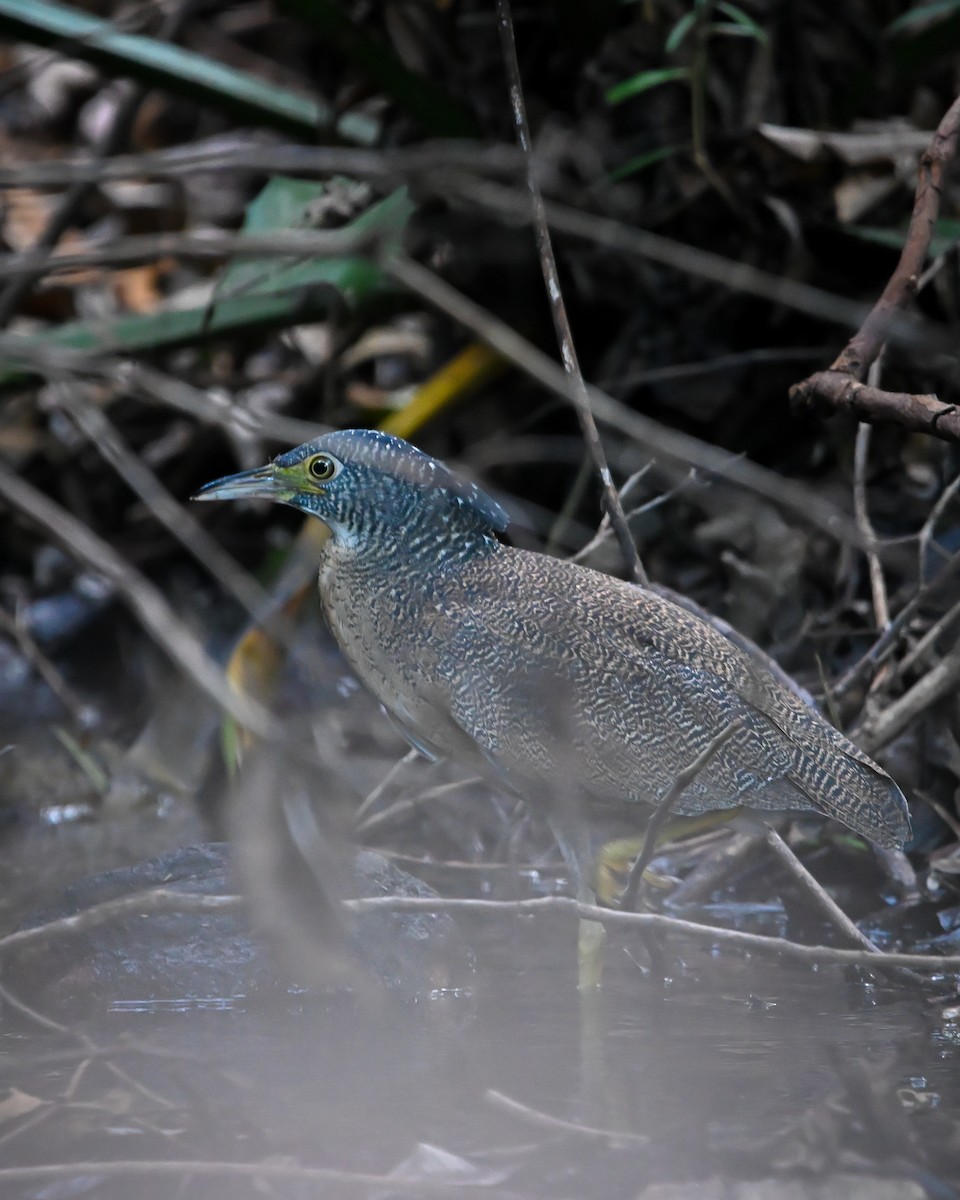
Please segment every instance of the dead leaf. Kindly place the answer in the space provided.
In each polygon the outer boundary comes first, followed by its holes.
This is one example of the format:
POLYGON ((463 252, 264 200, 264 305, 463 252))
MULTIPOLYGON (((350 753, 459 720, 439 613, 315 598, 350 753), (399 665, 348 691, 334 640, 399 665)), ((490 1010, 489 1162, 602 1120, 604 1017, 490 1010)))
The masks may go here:
POLYGON ((822 132, 809 129, 782 126, 766 123, 759 125, 761 135, 785 152, 805 162, 810 162, 835 156, 851 166, 861 166, 872 163, 891 163, 897 166, 905 156, 915 158, 929 145, 933 134, 898 122, 892 122, 879 127, 872 126, 848 132, 822 132))

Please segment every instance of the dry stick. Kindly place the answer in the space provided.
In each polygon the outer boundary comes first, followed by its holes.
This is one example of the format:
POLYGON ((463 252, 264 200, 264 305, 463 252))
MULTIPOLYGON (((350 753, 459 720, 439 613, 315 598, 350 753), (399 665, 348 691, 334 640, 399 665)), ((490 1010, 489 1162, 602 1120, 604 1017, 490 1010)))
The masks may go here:
MULTIPOLYGON (((85 181, 73 180, 35 245, 38 261, 33 271, 12 279, 0 294, 0 328, 6 327, 18 309, 23 298, 44 275, 47 262, 54 247, 72 223, 79 209, 96 184, 94 179, 85 181)), ((141 84, 135 84, 118 105, 109 127, 96 149, 94 161, 101 162, 115 154, 128 139, 134 119, 148 89, 141 84)), ((185 0, 171 12, 167 13, 156 37, 160 42, 171 42, 175 40, 195 4, 195 0, 185 0)))
POLYGON ((740 717, 731 721, 711 741, 689 766, 680 771, 647 824, 642 850, 632 867, 619 906, 625 911, 635 910, 641 879, 656 850, 656 837, 670 815, 674 805, 688 786, 733 736, 741 730, 745 723, 745 718, 740 717))
POLYGON ((960 681, 960 647, 957 647, 942 659, 906 693, 893 702, 881 713, 871 717, 859 724, 853 731, 853 737, 867 753, 872 754, 892 740, 918 715, 953 690, 960 681))
POLYGON ((93 244, 88 249, 57 252, 35 249, 14 253, 0 254, 0 274, 27 279, 30 285, 44 275, 61 273, 102 266, 128 267, 165 258, 204 262, 217 262, 237 256, 291 258, 324 258, 360 254, 372 247, 377 235, 369 230, 347 228, 330 230, 288 229, 266 234, 246 234, 215 230, 192 233, 168 233, 135 235, 117 239, 105 244, 93 244))
POLYGON ((29 630, 18 614, 12 616, 0 605, 0 629, 15 641, 22 655, 33 669, 44 681, 77 725, 81 727, 88 723, 94 710, 72 689, 56 666, 45 655, 31 635, 29 630))
MULTIPOLYGON (((856 326, 864 319, 867 307, 802 283, 763 272, 746 264, 733 262, 716 253, 690 247, 644 230, 627 228, 614 221, 555 204, 546 203, 547 218, 552 228, 609 248, 654 261, 724 287, 788 306, 796 311, 834 323, 856 326)), ((869 402, 883 403, 882 418, 949 441, 960 441, 960 410, 939 401, 936 397, 876 392, 853 380, 850 394, 843 397, 851 404, 858 398, 869 409, 869 402)), ((907 346, 937 347, 951 354, 955 346, 942 329, 934 332, 916 319, 890 312, 887 316, 887 340, 907 346)), ((478 180, 461 197, 504 215, 524 215, 512 191, 499 184, 478 180)))
POLYGON ((955 155, 960 127, 960 97, 956 98, 945 114, 920 162, 912 216, 900 259, 883 292, 857 332, 828 370, 814 374, 790 389, 790 398, 800 405, 823 405, 852 412, 866 421, 895 421, 914 430, 960 439, 960 409, 944 403, 933 395, 916 395, 886 392, 862 382, 890 334, 891 319, 916 293, 940 206, 944 171, 955 155))
POLYGON ((570 395, 590 457, 601 479, 604 508, 615 531, 622 555, 634 581, 643 584, 648 582, 629 528, 590 406, 590 401, 575 349, 571 327, 561 291, 556 261, 542 197, 534 172, 531 141, 515 42, 510 0, 496 0, 502 51, 508 80, 517 139, 525 158, 527 170, 527 186, 530 198, 536 242, 556 334, 565 370, 573 385, 570 395))
POLYGON ((402 772, 405 768, 421 757, 420 752, 415 749, 410 749, 390 767, 386 773, 367 795, 355 811, 352 818, 353 826, 360 833, 364 828, 363 822, 370 810, 378 801, 384 792, 402 772))
MULTIPOLYGON (((870 519, 866 491, 866 479, 872 426, 861 421, 858 425, 855 441, 853 494, 855 517, 866 542, 875 543, 875 533, 870 519)), ((875 550, 869 548, 866 553, 876 625, 881 633, 889 626, 890 618, 888 597, 880 559, 875 550)), ((876 364, 871 367, 872 373, 876 364)))
POLYGON ((530 900, 506 901, 409 897, 380 897, 356 899, 344 902, 352 913, 362 913, 375 911, 406 912, 468 913, 474 915, 506 913, 518 916, 544 909, 570 913, 578 918, 598 922, 608 926, 642 930, 646 928, 693 938, 711 945, 724 945, 768 955, 810 962, 822 962, 838 965, 912 967, 931 972, 960 972, 960 955, 939 955, 845 949, 818 945, 806 945, 784 939, 708 925, 660 913, 648 912, 632 913, 577 901, 571 897, 550 896, 530 900))
MULTIPOLYGON (((686 434, 668 428, 629 409, 593 385, 588 390, 596 419, 622 431, 652 453, 686 466, 693 465, 714 476, 759 495, 808 524, 812 524, 842 542, 861 547, 864 541, 854 522, 839 509, 800 484, 686 434)), ((563 368, 506 324, 421 265, 399 255, 385 260, 384 270, 410 290, 460 323, 548 390, 565 399, 572 399, 573 387, 563 368)))
POLYGON ((484 1094, 484 1100, 499 1109, 529 1124, 556 1132, 573 1134, 592 1141, 598 1140, 612 1142, 629 1143, 635 1145, 647 1145, 650 1141, 649 1136, 630 1131, 623 1131, 586 1126, 572 1121, 565 1120, 526 1105, 495 1089, 488 1089, 484 1094))
MULTIPOLYGON (((88 1176, 111 1178, 130 1176, 135 1178, 176 1176, 221 1177, 251 1181, 268 1180, 308 1181, 369 1190, 375 1187, 380 1194, 404 1193, 415 1197, 452 1196, 481 1189, 488 1197, 491 1193, 490 1181, 485 1178, 474 1180, 459 1179, 446 1181, 425 1177, 422 1172, 411 1178, 391 1174, 379 1175, 318 1166, 302 1166, 273 1159, 260 1162, 173 1159, 169 1160, 113 1160, 48 1163, 0 1168, 0 1183, 48 1179, 75 1179, 88 1176)), ((497 1187, 496 1195, 504 1200, 520 1200, 519 1194, 497 1187)))
POLYGON ((667 901, 672 911, 681 911, 688 906, 704 903, 708 898, 735 870, 739 869, 748 856, 757 852, 759 845, 758 839, 754 833, 737 832, 729 837, 708 856, 704 856, 687 876, 673 888, 667 901))
POLYGON ((100 380, 114 387, 121 387, 135 398, 161 404, 183 413, 200 422, 245 436, 262 437, 289 445, 312 439, 330 431, 330 427, 277 414, 258 412, 239 406, 221 393, 195 388, 144 363, 57 346, 37 344, 23 337, 0 333, 0 356, 13 362, 24 363, 39 373, 52 376, 68 372, 77 376, 100 380))
MULTIPOLYGON (((78 159, 0 167, 0 187, 57 187, 88 179, 104 182, 134 178, 176 178, 196 173, 232 168, 327 177, 331 172, 388 180, 415 179, 424 193, 446 195, 480 205, 500 215, 529 219, 529 197, 476 174, 478 169, 487 169, 490 175, 506 178, 519 174, 524 162, 511 147, 438 142, 404 149, 368 151, 339 147, 242 147, 236 150, 199 145, 140 155, 120 156, 102 164, 78 159)), ((778 304, 831 323, 857 327, 869 310, 861 303, 751 266, 617 221, 547 201, 546 214, 552 228, 623 253, 657 262, 689 275, 778 304)), ((887 332, 889 340, 914 343, 919 333, 915 323, 895 318, 887 332)))
MULTIPOLYGON (((457 196, 503 215, 530 219, 529 195, 493 181, 499 178, 507 181, 527 175, 526 159, 512 147, 438 141, 412 147, 371 151, 344 147, 243 146, 235 149, 201 144, 136 155, 117 156, 103 163, 75 157, 56 162, 22 163, 11 169, 0 165, 0 188, 69 186, 75 182, 111 182, 134 178, 167 179, 231 169, 327 177, 333 173, 390 181, 416 180, 420 193, 457 196)), ((857 326, 867 311, 862 304, 710 252, 610 219, 547 201, 546 216, 552 228, 735 289, 833 323, 857 326)), ((541 159, 538 163, 541 173, 551 165, 541 159)))
POLYGON ((221 911, 235 912, 243 909, 243 898, 237 895, 183 892, 170 887, 157 887, 134 895, 118 897, 98 903, 78 913, 54 919, 39 925, 0 936, 0 952, 8 952, 30 942, 77 932, 85 932, 115 917, 133 913, 141 915, 170 912, 180 913, 221 911))
MULTIPOLYGON (((659 508, 697 483, 696 471, 691 469, 679 483, 644 503, 628 510, 626 514, 628 520, 659 508)), ((604 517, 594 535, 573 554, 569 555, 568 561, 576 563, 585 561, 596 549, 604 544, 613 535, 608 518, 604 517)), ((626 482, 621 490, 621 502, 627 499, 630 492, 637 482, 644 477, 652 464, 648 462, 641 470, 634 473, 626 482)))
MULTIPOLYGON (((329 426, 270 412, 260 412, 239 406, 222 393, 195 388, 142 362, 96 358, 87 362, 78 369, 121 385, 137 397, 165 405, 207 424, 222 427, 225 431, 245 436, 263 437, 288 445, 311 440, 330 431, 329 426)), ((0 353, 5 351, 0 338, 0 353)))
POLYGON ((805 867, 775 829, 769 827, 765 833, 765 841, 780 862, 813 900, 816 906, 847 940, 871 954, 877 955, 883 953, 853 922, 805 867))
POLYGON ((960 602, 957 602, 933 624, 911 650, 896 664, 895 671, 897 677, 902 677, 912 670, 915 665, 926 656, 940 637, 960 616, 960 602))
MULTIPOLYGON (((952 831, 956 842, 960 842, 960 819, 942 804, 925 793, 917 791, 914 794, 939 817, 946 827, 952 831)), ((931 864, 935 870, 935 860, 931 864)))
POLYGON ((249 173, 284 174, 325 178, 337 174, 394 182, 415 178, 427 191, 450 172, 464 171, 471 176, 482 170, 495 177, 522 179, 524 164, 522 156, 513 146, 480 144, 462 139, 451 141, 437 140, 401 148, 366 150, 344 146, 256 145, 225 146, 213 138, 186 145, 138 154, 117 155, 102 163, 85 155, 49 161, 0 165, 0 189, 25 187, 44 188, 67 187, 76 182, 116 182, 134 179, 179 179, 191 175, 239 169, 249 173))
POLYGON ((72 1037, 77 1041, 85 1054, 92 1058, 96 1057, 102 1059, 105 1067, 114 1077, 135 1090, 152 1102, 160 1104, 168 1108, 174 1108, 173 1103, 137 1080, 121 1067, 107 1058, 105 1048, 98 1045, 87 1033, 70 1027, 54 1020, 36 1009, 24 1001, 0 982, 0 1001, 19 1012, 34 1023, 49 1031, 72 1037))
MULTIPOLYGON (((40 1125, 44 1124, 62 1111, 62 1107, 49 1100, 41 1102, 39 1107, 27 1115, 25 1119, 12 1128, 8 1127, 7 1131, 0 1136, 0 1147, 3 1147, 40 1125)), ((84 1063, 88 1063, 92 1060, 87 1058, 84 1063)))
MULTIPOLYGON (((960 971, 960 955, 913 954, 838 948, 797 943, 785 939, 723 928, 652 912, 633 913, 580 902, 566 896, 551 896, 519 901, 504 901, 397 896, 383 896, 345 900, 343 905, 355 914, 414 912, 520 916, 544 910, 562 912, 616 927, 647 929, 693 937, 699 941, 803 961, 875 967, 882 961, 883 965, 914 967, 928 972, 960 971)), ((79 913, 0 937, 0 953, 28 943, 88 929, 115 916, 126 913, 240 911, 246 906, 242 896, 198 894, 160 887, 136 895, 107 900, 79 913)))
MULTIPOLYGON (((741 292, 828 322, 855 327, 865 318, 867 306, 807 284, 759 269, 745 262, 731 259, 715 252, 688 245, 649 231, 625 225, 619 221, 548 200, 545 205, 548 222, 553 229, 624 254, 658 263, 695 278, 710 281, 730 291, 741 292)), ((487 180, 474 180, 459 198, 501 216, 529 219, 528 205, 515 189, 487 180)), ((915 331, 902 320, 894 324, 895 335, 906 338, 915 331)))
POLYGON ((904 628, 921 606, 941 584, 951 579, 960 569, 960 552, 956 552, 935 576, 920 587, 911 599, 891 621, 889 627, 867 652, 834 683, 831 690, 834 697, 841 697, 854 686, 874 667, 879 667, 892 653, 904 628))
POLYGON ((918 566, 918 578, 923 580, 927 573, 927 559, 938 521, 955 497, 960 486, 960 472, 944 489, 931 510, 920 531, 917 550, 918 566))
MULTIPOLYGON (((267 629, 280 644, 289 648, 294 635, 292 623, 276 607, 275 601, 167 490, 155 475, 127 445, 116 428, 99 408, 76 394, 69 394, 64 387, 56 401, 71 417, 93 446, 140 498, 154 516, 226 592, 230 593, 253 620, 267 629)), ((323 673, 320 656, 307 647, 301 654, 312 668, 323 673)))
POLYGON ((67 385, 61 385, 56 403, 66 411, 89 442, 144 503, 153 515, 211 574, 225 591, 230 593, 252 617, 257 617, 271 604, 271 597, 208 532, 201 523, 176 500, 153 473, 125 442, 116 427, 102 411, 80 394, 68 392, 67 385))
POLYGON ((0 498, 47 532, 74 557, 106 578, 114 587, 157 643, 211 699, 247 728, 262 737, 280 739, 281 729, 270 713, 259 704, 234 692, 222 672, 189 628, 174 612, 161 592, 107 543, 59 505, 0 464, 0 498))

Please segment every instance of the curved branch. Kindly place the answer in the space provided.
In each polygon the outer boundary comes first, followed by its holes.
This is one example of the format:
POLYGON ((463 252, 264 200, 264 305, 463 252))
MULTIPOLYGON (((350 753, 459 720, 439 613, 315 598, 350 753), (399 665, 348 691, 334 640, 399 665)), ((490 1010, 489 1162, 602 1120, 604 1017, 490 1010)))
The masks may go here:
POLYGON ((920 161, 912 215, 900 259, 883 292, 857 331, 829 369, 812 375, 789 389, 791 400, 798 405, 850 411, 863 421, 891 422, 950 441, 960 441, 960 416, 955 406, 941 402, 936 396, 889 392, 866 386, 862 381, 882 350, 895 314, 914 298, 939 212, 944 171, 955 156, 960 128, 960 95, 945 114, 920 161))

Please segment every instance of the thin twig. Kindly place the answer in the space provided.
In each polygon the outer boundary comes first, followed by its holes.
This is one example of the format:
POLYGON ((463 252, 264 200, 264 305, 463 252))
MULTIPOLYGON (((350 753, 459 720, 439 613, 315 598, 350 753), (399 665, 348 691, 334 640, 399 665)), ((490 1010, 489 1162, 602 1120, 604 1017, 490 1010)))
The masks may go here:
POLYGON ((882 665, 893 652, 907 625, 935 590, 960 572, 960 552, 955 552, 934 577, 920 587, 910 600, 891 621, 887 629, 861 658, 846 671, 842 677, 833 684, 831 690, 834 697, 841 697, 864 678, 870 671, 882 665))
MULTIPOLYGON (((15 169, 0 167, 0 187, 60 187, 79 180, 115 181, 136 178, 173 178, 230 169, 327 177, 332 173, 386 180, 414 179, 423 194, 442 194, 468 201, 499 214, 529 220, 529 198, 524 192, 492 181, 492 177, 509 179, 525 169, 525 161, 509 146, 482 147, 469 143, 440 141, 402 149, 369 151, 340 147, 287 147, 195 145, 139 155, 119 156, 102 165, 83 158, 43 163, 18 164, 15 169)), ((626 226, 622 222, 548 201, 545 210, 551 228, 624 253, 662 264, 676 270, 834 324, 858 327, 870 310, 864 304, 712 252, 689 246, 654 233, 626 226)), ((911 345, 917 341, 917 324, 895 318, 887 332, 888 340, 911 345)), ((538 159, 541 174, 546 164, 538 159)))
POLYGON ((101 1058, 106 1069, 124 1084, 137 1091, 152 1103, 157 1103, 168 1108, 176 1107, 172 1102, 143 1084, 107 1057, 105 1049, 101 1047, 86 1033, 63 1024, 47 1016, 22 999, 4 985, 0 983, 0 1001, 22 1014, 34 1023, 50 1032, 54 1032, 74 1038, 89 1058, 101 1058))
POLYGON ((866 752, 871 754, 891 741, 909 725, 917 716, 956 688, 960 679, 960 647, 953 650, 942 659, 905 694, 894 701, 881 713, 869 717, 854 729, 852 735, 856 741, 866 752))
POLYGON ((44 681, 78 726, 83 727, 88 725, 95 710, 80 697, 67 682, 61 673, 35 642, 19 612, 12 616, 0 605, 0 631, 4 631, 15 640, 24 658, 44 681))
MULTIPOLYGON (((114 425, 100 408, 87 399, 75 383, 57 388, 56 403, 67 412, 90 443, 139 497, 159 523, 179 542, 226 592, 232 595, 253 621, 268 629, 271 637, 288 650, 291 646, 295 635, 293 623, 278 606, 276 598, 266 591, 206 530, 203 525, 170 494, 157 477, 128 446, 114 425)), ((320 655, 312 647, 301 647, 299 653, 305 664, 322 674, 325 668, 320 655)))
MULTIPOLYGON (((913 967, 930 972, 960 971, 960 955, 918 954, 838 948, 816 945, 806 945, 779 938, 708 925, 661 913, 620 911, 556 895, 516 901, 404 896, 380 896, 345 900, 343 905, 354 914, 416 912, 463 914, 486 916, 506 915, 519 916, 545 910, 561 912, 614 927, 645 929, 693 937, 699 941, 803 961, 876 967, 880 965, 913 967)), ((80 913, 0 937, 0 952, 6 952, 26 943, 87 929, 118 914, 133 912, 178 912, 241 911, 246 904, 242 896, 225 894, 213 895, 184 892, 162 887, 103 902, 80 913)))
MULTIPOLYGON (((752 462, 636 413, 595 387, 588 388, 593 412, 599 421, 618 429, 654 454, 687 467, 696 466, 704 472, 759 495, 808 524, 812 524, 843 543, 862 546, 862 535, 848 516, 826 500, 792 480, 777 475, 752 462)), ((407 288, 459 322, 551 392, 570 400, 573 388, 562 367, 493 314, 479 306, 436 275, 407 257, 395 256, 384 263, 384 269, 407 288)))
POLYGON ((543 909, 569 913, 577 918, 599 922, 607 926, 641 930, 645 928, 682 936, 689 936, 711 945, 723 945, 773 956, 805 961, 876 968, 882 964, 893 967, 904 966, 932 972, 960 972, 960 955, 915 954, 895 952, 876 952, 797 943, 786 939, 708 925, 665 914, 652 912, 627 912, 578 901, 567 896, 549 896, 529 900, 509 901, 407 897, 375 897, 345 901, 349 910, 357 914, 374 911, 407 912, 468 913, 472 915, 495 915, 499 913, 522 915, 543 909))
POLYGON ((674 805, 688 786, 709 763, 726 743, 743 728, 746 718, 740 717, 729 722, 696 757, 689 765, 678 773, 664 797, 658 804, 647 825, 642 850, 632 867, 621 900, 621 908, 628 912, 635 909, 640 885, 643 875, 657 848, 657 835, 669 817, 674 805))
POLYGON ((77 913, 47 921, 41 924, 0 936, 0 952, 8 952, 28 943, 89 930, 116 917, 132 913, 143 914, 174 912, 194 912, 207 913, 215 911, 237 912, 243 908, 243 897, 227 894, 209 894, 185 892, 169 887, 156 887, 132 895, 118 897, 95 904, 77 913))
MULTIPOLYGON (((871 425, 861 422, 858 426, 855 440, 853 497, 856 520, 867 543, 875 543, 875 533, 870 519, 866 489, 866 480, 871 432, 871 425)), ((866 551, 875 621, 878 629, 882 633, 890 623, 889 603, 882 567, 876 551, 871 548, 866 551)))
POLYGON ((932 508, 920 531, 918 539, 917 554, 918 579, 922 580, 926 578, 928 573, 928 559, 937 525, 941 517, 960 489, 960 471, 945 487, 932 508))
POLYGON ((461 172, 471 176, 481 173, 521 181, 524 171, 523 157, 512 145, 483 145, 464 139, 438 140, 401 147, 366 150, 346 146, 268 145, 247 142, 230 146, 217 136, 188 144, 137 154, 116 155, 104 163, 86 155, 0 167, 0 188, 65 188, 76 182, 112 183, 138 179, 151 180, 179 179, 193 175, 239 170, 270 175, 285 174, 326 179, 335 174, 391 182, 414 179, 427 190, 448 179, 448 172, 461 172))
POLYGON ((44 275, 59 274, 95 267, 128 267, 165 258, 218 263, 228 258, 245 257, 292 259, 336 257, 360 254, 371 249, 378 239, 375 231, 346 227, 331 230, 283 229, 267 234, 236 233, 211 229, 195 233, 167 233, 132 235, 82 249, 54 252, 47 249, 37 249, 0 255, 0 274, 32 282, 44 275))
POLYGON ((517 139, 527 163, 527 185, 530 197, 536 242, 556 334, 564 367, 573 384, 570 394, 588 452, 601 481, 604 507, 613 527, 625 562, 632 578, 643 585, 647 579, 626 519, 592 412, 585 382, 579 365, 568 315, 563 298, 556 261, 542 197, 534 170, 531 139, 515 42, 510 0, 497 0, 498 23, 517 139))
POLYGON ((650 1141, 650 1137, 631 1131, 623 1131, 593 1127, 562 1119, 524 1104, 495 1089, 488 1089, 484 1094, 484 1099, 500 1110, 529 1124, 562 1133, 571 1134, 593 1141, 629 1143, 636 1145, 647 1145, 650 1141))
POLYGON ((0 333, 0 355, 9 362, 25 364, 40 374, 61 378, 67 373, 104 382, 115 388, 120 387, 133 398, 167 406, 205 424, 222 428, 228 433, 250 438, 262 438, 288 445, 310 440, 330 431, 330 426, 273 413, 254 411, 235 403, 224 392, 197 388, 142 362, 36 342, 20 336, 0 333))
POLYGON ((911 429, 951 440, 960 440, 960 408, 928 394, 891 393, 862 382, 890 336, 896 315, 915 296, 940 207, 944 171, 954 157, 960 132, 960 95, 945 114, 919 164, 917 185, 910 224, 898 264, 877 302, 830 368, 813 375, 790 388, 790 397, 796 404, 850 411, 865 421, 892 421, 911 429))
MULTIPOLYGON (((44 275, 53 249, 74 220, 77 213, 95 185, 95 180, 82 181, 74 179, 33 247, 39 259, 33 271, 13 277, 0 272, 0 277, 10 280, 0 294, 0 328, 5 328, 15 314, 23 298, 44 275)), ((128 140, 132 125, 148 89, 144 84, 134 83, 117 106, 109 126, 95 150, 94 161, 101 164, 119 151, 128 140)), ((195 5, 195 0, 184 0, 167 14, 155 36, 161 42, 174 42, 195 5)))
POLYGON ((960 127, 960 95, 947 110, 920 161, 913 209, 907 234, 898 264, 869 315, 833 364, 831 370, 845 373, 862 380, 887 340, 890 314, 903 307, 913 296, 926 259, 940 207, 944 172, 955 155, 960 127))
POLYGON ((0 463, 0 498, 47 532, 73 556, 109 581, 160 647, 218 705, 227 711, 245 727, 263 737, 279 739, 283 732, 270 713, 258 703, 235 692, 224 675, 186 624, 177 616, 160 590, 82 522, 0 463))
MULTIPOLYGON (((626 511, 627 522, 663 506, 676 497, 681 495, 698 483, 697 472, 691 468, 679 482, 665 492, 661 492, 650 500, 626 511)), ((609 520, 605 515, 594 536, 575 553, 568 557, 571 562, 582 562, 588 559, 592 553, 613 536, 609 520)), ((648 472, 652 464, 648 462, 644 467, 632 474, 621 490, 621 502, 626 501, 633 488, 648 472)))
MULTIPOLYGON (((140 1178, 177 1176, 220 1177, 248 1180, 300 1180, 366 1189, 376 1188, 388 1195, 395 1192, 420 1196, 449 1196, 482 1189, 486 1195, 491 1195, 489 1178, 443 1180, 427 1177, 421 1172, 411 1179, 393 1174, 379 1175, 318 1166, 303 1166, 274 1159, 258 1162, 171 1159, 167 1160, 113 1160, 48 1163, 0 1168, 0 1183, 49 1179, 106 1178, 129 1177, 140 1178)), ((519 1197, 517 1193, 498 1187, 496 1194, 506 1200, 519 1197)))
POLYGON ((353 825, 359 831, 363 829, 363 821, 369 811, 377 802, 383 793, 395 780, 405 768, 421 757, 420 752, 414 749, 410 749, 399 759, 394 763, 383 777, 367 795, 355 811, 353 815, 353 825))
POLYGON ((896 665, 895 673, 897 677, 901 678, 905 676, 935 648, 935 643, 960 616, 960 600, 950 608, 950 609, 934 622, 911 650, 896 665))
POLYGON ((271 597, 259 584, 207 531, 202 524, 175 499, 156 476, 130 448, 104 412, 89 400, 75 384, 60 384, 54 398, 58 406, 66 411, 89 442, 136 494, 160 524, 203 565, 226 592, 230 593, 251 616, 258 617, 272 604, 271 597))
POLYGON ((853 922, 806 868, 775 829, 769 827, 765 832, 765 841, 780 863, 799 884, 813 901, 817 908, 847 941, 874 955, 883 953, 853 922))

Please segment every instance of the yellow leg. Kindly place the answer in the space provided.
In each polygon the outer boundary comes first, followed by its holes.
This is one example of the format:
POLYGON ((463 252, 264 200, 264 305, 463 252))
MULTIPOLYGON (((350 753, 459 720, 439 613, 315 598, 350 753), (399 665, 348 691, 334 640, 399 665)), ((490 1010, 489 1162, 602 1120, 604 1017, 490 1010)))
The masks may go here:
MULTIPOLYGON (((617 906, 626 887, 632 865, 645 848, 645 836, 614 839, 604 845, 595 859, 593 875, 593 885, 599 902, 610 907, 617 906)), ((668 843, 681 841, 713 830, 725 824, 739 813, 739 809, 709 811, 696 816, 675 818, 666 823, 656 836, 655 845, 659 847, 668 843)), ((648 869, 643 874, 644 881, 653 887, 669 889, 674 881, 648 869)))
MULTIPOLYGON (((605 956, 606 932, 604 925, 597 921, 581 918, 578 927, 578 988, 581 993, 587 993, 599 987, 601 983, 605 956)), ((591 894, 589 902, 594 902, 591 894)))

